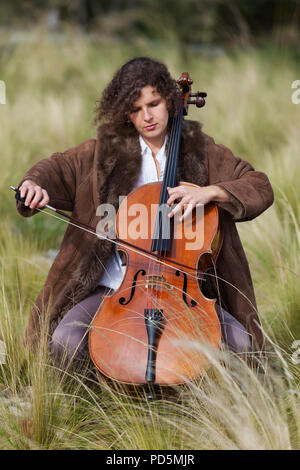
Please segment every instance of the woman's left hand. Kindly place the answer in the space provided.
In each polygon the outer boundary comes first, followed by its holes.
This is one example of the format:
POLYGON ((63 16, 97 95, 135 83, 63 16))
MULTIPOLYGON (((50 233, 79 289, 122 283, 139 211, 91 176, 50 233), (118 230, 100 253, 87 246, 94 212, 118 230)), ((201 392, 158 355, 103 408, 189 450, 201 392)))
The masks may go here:
POLYGON ((169 217, 173 217, 175 215, 179 213, 183 213, 179 220, 181 221, 187 218, 191 214, 193 209, 198 206, 204 205, 212 201, 221 201, 225 202, 229 200, 228 193, 218 186, 211 185, 203 187, 197 186, 198 187, 185 185, 184 184, 173 188, 167 187, 168 192, 170 197, 167 202, 169 208, 178 199, 178 204, 169 212, 169 217))

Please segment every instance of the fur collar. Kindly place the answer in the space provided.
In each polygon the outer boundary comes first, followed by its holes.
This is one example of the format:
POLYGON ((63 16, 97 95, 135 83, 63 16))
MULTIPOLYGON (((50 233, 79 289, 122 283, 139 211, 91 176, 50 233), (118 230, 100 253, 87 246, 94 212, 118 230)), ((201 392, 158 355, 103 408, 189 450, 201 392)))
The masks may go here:
MULTIPOLYGON (((98 163, 97 176, 99 195, 99 204, 110 202, 117 208, 119 195, 126 195, 131 191, 137 180, 141 169, 141 152, 138 135, 136 131, 129 130, 127 134, 117 134, 104 125, 98 129, 98 140, 100 144, 97 148, 98 153, 97 158, 98 163)), ((204 136, 201 130, 201 124, 193 121, 184 121, 182 131, 180 150, 177 174, 177 182, 182 181, 186 181, 203 186, 207 184, 207 176, 204 165, 204 136)))

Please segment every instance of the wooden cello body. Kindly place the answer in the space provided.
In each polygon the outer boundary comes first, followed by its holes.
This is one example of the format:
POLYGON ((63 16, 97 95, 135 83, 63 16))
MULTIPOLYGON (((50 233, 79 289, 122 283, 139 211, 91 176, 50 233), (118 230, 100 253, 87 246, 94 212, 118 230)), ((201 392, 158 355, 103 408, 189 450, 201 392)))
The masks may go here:
MULTIPOLYGON (((215 308, 215 300, 206 298, 201 291, 202 274, 208 266, 208 260, 214 262, 220 248, 221 239, 218 227, 218 209, 213 203, 193 209, 191 216, 186 220, 181 222, 178 217, 174 220, 167 217, 167 186, 174 187, 176 183, 177 160, 173 161, 168 153, 168 161, 163 182, 146 184, 131 192, 121 204, 116 217, 116 237, 124 242, 118 249, 124 252, 127 260, 125 276, 118 290, 111 295, 105 296, 91 324, 89 335, 89 349, 91 358, 98 370, 105 376, 115 381, 127 384, 153 384, 168 385, 181 384, 199 377, 209 366, 209 359, 205 351, 209 348, 219 348, 221 340, 221 328, 215 308)), ((178 124, 173 123, 171 136, 172 150, 178 156, 180 136, 173 128, 179 127, 182 116, 178 115, 178 124)), ((186 98, 192 95, 186 90, 186 98)))

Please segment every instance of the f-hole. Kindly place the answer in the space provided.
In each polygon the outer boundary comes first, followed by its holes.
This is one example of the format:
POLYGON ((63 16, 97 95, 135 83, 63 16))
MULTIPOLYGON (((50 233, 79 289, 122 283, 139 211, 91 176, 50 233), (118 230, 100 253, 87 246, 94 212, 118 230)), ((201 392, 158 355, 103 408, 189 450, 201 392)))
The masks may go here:
POLYGON ((197 303, 196 301, 192 299, 190 305, 187 299, 186 292, 187 294, 187 277, 186 273, 180 271, 176 271, 175 275, 179 277, 182 273, 184 279, 183 281, 182 296, 184 301, 188 307, 194 307, 198 304, 197 303))
POLYGON ((137 278, 140 272, 142 276, 145 276, 146 272, 144 269, 139 269, 135 274, 132 284, 131 293, 129 299, 126 301, 125 297, 121 297, 118 302, 122 305, 127 305, 132 299, 134 295, 135 291, 137 278))

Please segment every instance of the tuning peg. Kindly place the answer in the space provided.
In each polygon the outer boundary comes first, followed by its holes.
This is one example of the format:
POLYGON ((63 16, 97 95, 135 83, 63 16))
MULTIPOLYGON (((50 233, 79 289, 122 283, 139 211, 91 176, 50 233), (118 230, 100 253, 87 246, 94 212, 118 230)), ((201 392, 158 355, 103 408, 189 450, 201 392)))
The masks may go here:
POLYGON ((199 91, 195 93, 191 93, 190 96, 191 97, 200 97, 204 98, 208 95, 207 94, 206 92, 201 92, 199 91))
MULTIPOLYGON (((188 100, 188 104, 195 104, 196 106, 196 107, 200 108, 204 106, 205 104, 205 99, 201 96, 197 96, 195 100, 188 100)), ((193 96, 192 94, 191 96, 193 96)))

